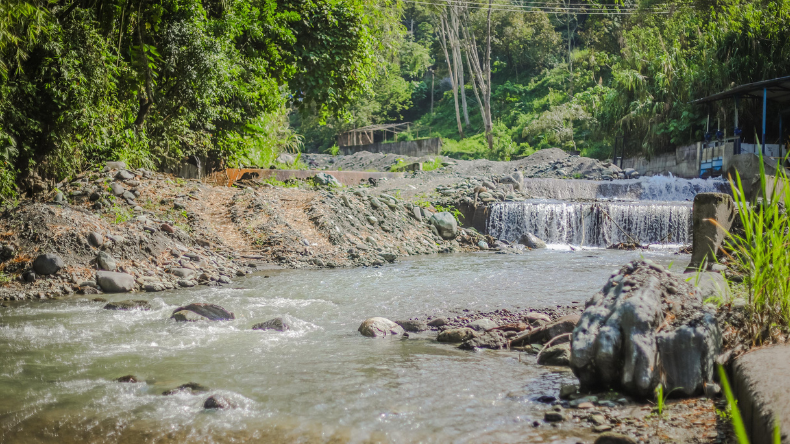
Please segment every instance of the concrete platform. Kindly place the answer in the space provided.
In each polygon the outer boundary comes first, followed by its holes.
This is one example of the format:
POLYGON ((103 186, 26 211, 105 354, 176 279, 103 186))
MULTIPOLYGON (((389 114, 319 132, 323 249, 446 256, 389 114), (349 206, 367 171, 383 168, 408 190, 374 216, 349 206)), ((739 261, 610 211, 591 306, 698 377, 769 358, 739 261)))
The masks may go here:
POLYGON ((257 169, 249 168, 239 169, 234 168, 214 173, 206 178, 206 182, 224 186, 232 186, 235 181, 245 178, 256 179, 261 179, 274 178, 279 181, 285 181, 292 178, 303 180, 312 177, 321 172, 332 175, 341 183, 348 186, 363 184, 367 184, 370 178, 379 179, 383 178, 392 179, 404 177, 404 173, 382 172, 344 171, 297 170, 265 169, 257 169))
POLYGON ((790 444, 790 345, 780 345, 763 348, 747 353, 736 360, 733 367, 732 387, 747 429, 751 435, 751 444, 773 444, 772 438, 775 420, 779 423, 783 444, 790 444))

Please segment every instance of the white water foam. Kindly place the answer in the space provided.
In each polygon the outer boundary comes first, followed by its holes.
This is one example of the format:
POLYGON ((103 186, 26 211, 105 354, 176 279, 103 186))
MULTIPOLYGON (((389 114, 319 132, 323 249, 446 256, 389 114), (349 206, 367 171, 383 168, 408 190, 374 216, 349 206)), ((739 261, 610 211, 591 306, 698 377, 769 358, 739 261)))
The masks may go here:
POLYGON ((489 234, 498 239, 516 242, 526 233, 533 233, 548 244, 605 247, 614 244, 636 242, 642 244, 686 244, 690 242, 691 204, 682 202, 639 201, 635 202, 573 202, 538 200, 532 200, 524 202, 496 204, 492 206, 487 228, 489 234))

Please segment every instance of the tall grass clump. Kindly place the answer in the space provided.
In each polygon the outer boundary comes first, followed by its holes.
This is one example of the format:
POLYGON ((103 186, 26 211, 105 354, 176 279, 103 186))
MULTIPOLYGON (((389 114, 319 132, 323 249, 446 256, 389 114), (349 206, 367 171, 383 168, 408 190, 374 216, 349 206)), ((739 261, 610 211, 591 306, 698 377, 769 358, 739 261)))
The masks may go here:
POLYGON ((726 246, 732 253, 733 265, 743 276, 743 283, 749 308, 748 319, 749 334, 754 343, 760 343, 764 338, 766 330, 774 326, 790 327, 790 255, 787 250, 790 246, 790 219, 785 209, 785 203, 790 201, 790 187, 786 173, 780 163, 777 167, 777 174, 771 184, 767 178, 763 162, 761 157, 760 162, 760 189, 763 198, 751 203, 744 190, 740 175, 736 173, 735 179, 729 177, 743 232, 731 231, 728 235, 726 246))

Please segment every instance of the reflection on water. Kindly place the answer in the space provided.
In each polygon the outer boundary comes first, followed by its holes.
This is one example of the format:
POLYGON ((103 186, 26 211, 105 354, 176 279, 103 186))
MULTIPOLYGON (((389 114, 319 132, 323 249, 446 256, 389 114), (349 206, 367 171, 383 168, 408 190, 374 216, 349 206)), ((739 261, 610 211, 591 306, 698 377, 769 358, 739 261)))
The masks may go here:
MULTIPOLYGON (((395 319, 428 315, 452 315, 462 309, 484 310, 564 305, 585 300, 601 287, 610 273, 641 253, 597 250, 571 252, 546 250, 520 255, 478 254, 419 257, 381 268, 305 271, 283 270, 240 280, 230 287, 134 295, 151 301, 152 311, 122 312, 103 310, 101 304, 82 299, 24 303, 0 310, 0 442, 569 442, 576 442, 582 432, 547 426, 532 428, 532 421, 541 419, 545 406, 533 401, 543 394, 557 394, 560 385, 575 380, 569 370, 541 367, 513 352, 466 352, 434 342, 432 334, 414 335, 410 339, 372 340, 355 332, 361 320, 376 315, 395 319), (174 308, 190 302, 214 302, 236 313, 236 321, 178 324, 167 319, 174 308), (285 333, 252 331, 250 326, 277 316, 287 316, 294 328, 285 333), (162 396, 163 391, 190 381, 198 382, 213 389, 207 394, 162 396), (201 404, 212 394, 224 394, 238 406, 228 411, 204 411, 201 404), (116 383, 113 379, 132 373, 145 383, 116 383)), ((663 264, 688 256, 647 252, 641 254, 663 264)))

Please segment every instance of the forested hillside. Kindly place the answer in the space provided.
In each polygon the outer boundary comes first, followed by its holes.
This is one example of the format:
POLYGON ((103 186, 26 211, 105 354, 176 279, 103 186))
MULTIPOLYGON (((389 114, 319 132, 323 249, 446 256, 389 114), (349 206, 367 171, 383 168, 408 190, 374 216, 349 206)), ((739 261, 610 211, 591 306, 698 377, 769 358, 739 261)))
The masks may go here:
MULTIPOLYGON (((206 159, 215 166, 270 165, 280 150, 332 151, 339 131, 376 123, 414 121, 413 131, 399 135, 400 139, 441 136, 450 156, 508 159, 548 147, 572 148, 592 157, 610 157, 615 137, 622 137, 630 155, 658 153, 700 138, 708 112, 687 102, 741 83, 790 75, 790 0, 752 2, 743 0, 601 3, 578 0, 552 1, 420 1, 306 0, 10 0, 0 6, 0 196, 13 197, 35 176, 58 181, 103 160, 123 160, 134 166, 164 168, 190 157, 206 159)), ((742 126, 748 134, 757 120, 760 105, 746 100, 741 105, 742 126)), ((710 115, 724 128, 730 128, 725 102, 710 115)))
MULTIPOLYGON (((484 137, 484 122, 474 90, 470 58, 483 60, 487 48, 489 3, 484 1, 426 2, 402 2, 400 28, 376 58, 387 61, 387 71, 376 76, 374 94, 352 107, 353 122, 332 121, 331 129, 317 126, 312 119, 296 122, 309 147, 325 149, 334 143, 332 136, 337 130, 368 124, 405 120, 417 123, 420 133, 400 136, 404 138, 431 134, 445 137, 445 148, 460 157, 486 157, 503 160, 553 146, 581 151, 585 155, 601 158, 611 157, 615 137, 621 136, 630 155, 658 153, 703 138, 708 110, 687 102, 743 83, 790 75, 790 2, 707 1, 631 2, 545 2, 496 0, 490 3, 491 43, 491 112, 494 142, 490 151, 484 137), (454 70, 458 78, 460 110, 457 115, 452 90, 454 70), (444 52, 443 45, 450 46, 454 33, 461 40, 457 54, 444 52), (431 88, 434 81, 434 109, 431 113, 431 88), (463 42, 474 38, 474 48, 463 42)), ((761 102, 744 100, 740 107, 741 126, 747 134, 759 125, 761 102)), ((711 121, 732 133, 732 103, 724 102, 711 110, 711 121)))

